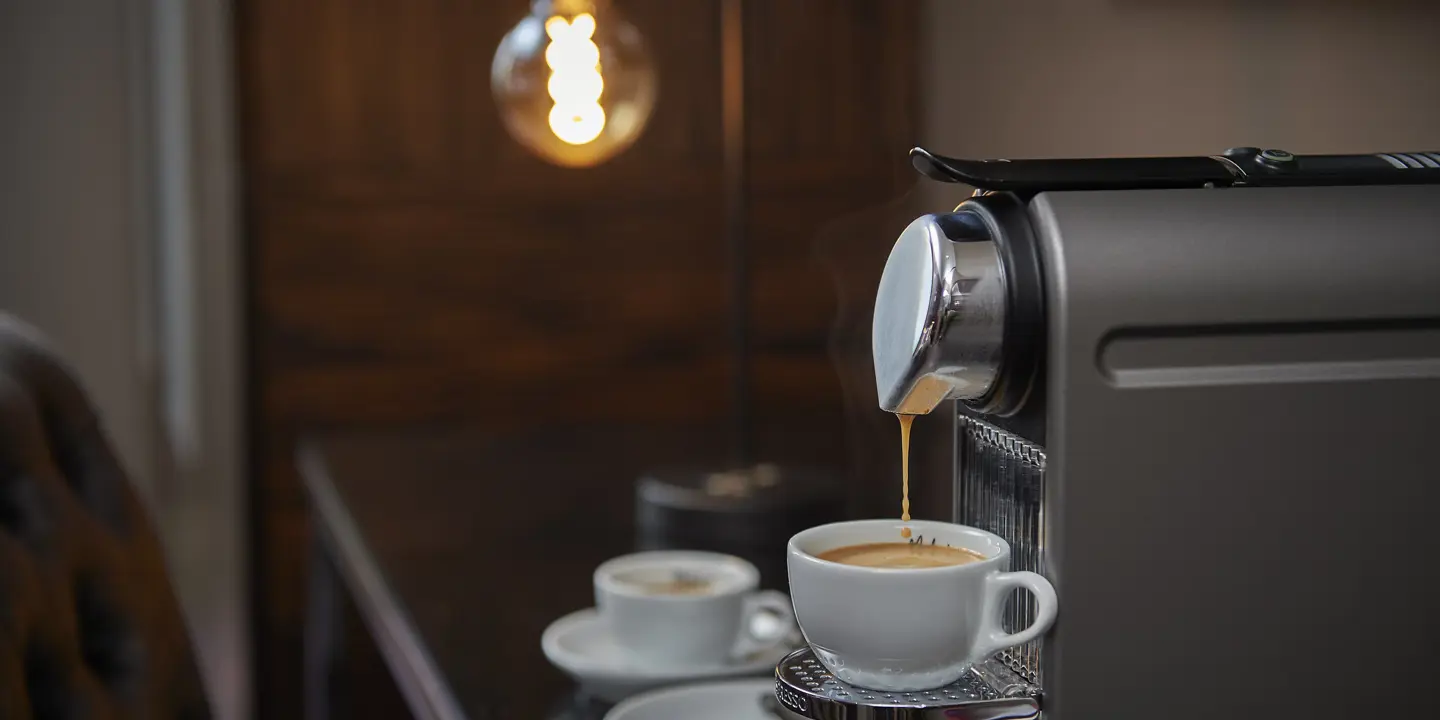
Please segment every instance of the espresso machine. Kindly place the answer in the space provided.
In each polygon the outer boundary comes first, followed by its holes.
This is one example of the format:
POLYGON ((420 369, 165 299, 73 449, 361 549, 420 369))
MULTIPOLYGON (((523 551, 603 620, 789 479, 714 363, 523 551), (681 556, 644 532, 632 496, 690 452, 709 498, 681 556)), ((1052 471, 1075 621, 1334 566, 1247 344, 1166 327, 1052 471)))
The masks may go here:
MULTIPOLYGON (((874 310, 873 349, 879 404, 885 411, 946 417, 954 422, 954 521, 998 533, 1012 545, 1012 568, 1044 573, 1059 595, 1059 618, 1045 639, 994 656, 954 686, 918 693, 877 693, 838 682, 803 649, 776 667, 776 697, 794 716, 814 718, 1045 718, 1053 720, 1436 717, 1440 710, 1429 691, 1440 667, 1440 493, 1440 153, 1303 156, 1275 149, 1237 148, 1209 157, 968 161, 912 150, 912 164, 927 178, 977 189, 953 211, 919 217, 900 234, 885 267, 874 310)), ((1008 627, 1029 625, 1030 599, 1017 594, 1004 610, 1008 627)))

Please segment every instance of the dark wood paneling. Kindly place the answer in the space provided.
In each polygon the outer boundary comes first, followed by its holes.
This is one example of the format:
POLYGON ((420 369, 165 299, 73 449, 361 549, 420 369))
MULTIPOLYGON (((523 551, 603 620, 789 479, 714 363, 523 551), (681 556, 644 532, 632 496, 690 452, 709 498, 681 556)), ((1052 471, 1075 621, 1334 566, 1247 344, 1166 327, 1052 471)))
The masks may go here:
MULTIPOLYGON (((788 0, 746 4, 747 142, 755 410, 761 421, 795 415, 829 428, 837 436, 840 460, 849 474, 852 505, 867 514, 899 505, 898 427, 895 419, 876 407, 869 356, 870 306, 892 240, 916 212, 902 197, 917 181, 905 155, 917 138, 915 42, 917 3, 861 0, 788 0)), ((916 514, 948 517, 926 493, 944 481, 932 475, 916 482, 916 514)))
POLYGON ((726 408, 726 339, 722 332, 726 310, 722 249, 699 228, 686 229, 686 215, 666 210, 637 211, 584 204, 578 214, 481 213, 436 205, 345 210, 297 208, 275 213, 260 228, 276 245, 257 265, 261 276, 297 280, 262 284, 258 299, 272 345, 267 356, 276 375, 262 390, 270 411, 311 421, 400 420, 485 414, 535 420, 555 416, 557 399, 573 399, 577 412, 644 413, 660 417, 712 417, 726 408), (692 389, 683 400, 667 390, 685 382, 692 389))
MULTIPOLYGON (((295 717, 299 710, 300 646, 306 516, 291 456, 296 435, 308 428, 460 420, 474 423, 543 425, 556 419, 715 421, 732 412, 729 254, 722 241, 719 0, 618 0, 649 42, 661 80, 657 106, 645 133, 630 150, 598 168, 571 171, 542 163, 504 134, 490 95, 489 74, 494 47, 529 7, 528 0, 247 0, 236 5, 250 299, 252 424, 256 473, 253 496, 258 715, 267 718, 295 717)), ((857 240, 817 256, 818 232, 857 208, 888 202, 910 182, 903 155, 914 135, 914 2, 881 0, 746 2, 746 109, 754 407, 761 417, 787 416, 843 434, 844 396, 830 354, 838 299, 827 263, 849 267, 876 254, 857 240)), ((892 234, 872 237, 882 260, 892 234)))
POLYGON ((542 163, 504 133, 489 90, 490 65, 499 40, 528 10, 528 1, 405 0, 354 2, 343 0, 252 0, 242 4, 241 55, 248 136, 260 140, 246 149, 252 172, 266 178, 261 193, 331 202, 399 202, 414 200, 468 205, 479 210, 507 207, 519 200, 537 209, 564 210, 578 197, 609 207, 662 198, 685 203, 715 193, 719 156, 718 39, 713 2, 626 1, 620 7, 644 35, 655 59, 662 90, 646 133, 628 152, 597 168, 579 172, 542 163))

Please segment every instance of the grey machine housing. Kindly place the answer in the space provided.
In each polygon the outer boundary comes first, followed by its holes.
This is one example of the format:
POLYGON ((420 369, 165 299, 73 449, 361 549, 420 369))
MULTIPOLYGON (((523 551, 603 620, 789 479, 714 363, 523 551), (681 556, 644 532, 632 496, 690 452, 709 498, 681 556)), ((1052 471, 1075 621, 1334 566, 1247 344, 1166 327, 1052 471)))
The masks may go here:
POLYGON ((1315 186, 1061 191, 970 199, 984 212, 998 245, 1033 244, 1042 315, 1011 325, 998 361, 1010 368, 1012 341, 1034 343, 1033 383, 1012 381, 1012 403, 956 402, 957 410, 1043 446, 1046 459, 1040 536, 1044 572, 1057 588, 1062 610, 1041 654, 1044 715, 1053 720, 1180 720, 1440 716, 1430 690, 1440 673, 1440 481, 1435 449, 1440 446, 1440 185, 1315 186))
POLYGON ((1061 598, 1060 620, 1043 653, 1045 714, 1055 720, 1247 717, 1325 719, 1383 714, 1440 717, 1429 689, 1440 673, 1440 470, 1440 186, 1366 186, 1362 187, 1277 187, 1041 193, 1025 206, 1044 275, 1045 567, 1061 598))

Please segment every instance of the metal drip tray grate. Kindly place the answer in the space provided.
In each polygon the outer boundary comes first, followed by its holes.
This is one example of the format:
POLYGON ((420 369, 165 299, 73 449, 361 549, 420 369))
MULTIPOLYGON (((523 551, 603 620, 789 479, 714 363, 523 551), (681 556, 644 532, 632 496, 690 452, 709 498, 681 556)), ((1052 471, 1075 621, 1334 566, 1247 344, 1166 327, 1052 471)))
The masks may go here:
POLYGON ((818 720, 940 720, 988 720, 1037 718, 1040 710, 1038 689, 1020 679, 1001 664, 992 661, 979 666, 955 683, 932 690, 909 692, 885 692, 856 687, 834 678, 807 647, 790 654, 776 668, 776 697, 785 708, 803 717, 818 720))
MULTIPOLYGON (((1011 569, 1036 572, 1048 576, 1045 554, 1044 510, 1046 457, 1044 448, 992 425, 964 415, 958 415, 956 457, 955 516, 958 522, 990 531, 1004 538, 1011 546, 1011 569)), ((1031 682, 1044 683, 1041 670, 1042 640, 1038 639, 1001 653, 1000 658, 1012 669, 1031 682)), ((1003 626, 1008 633, 1029 626, 1036 616, 1034 597, 1016 590, 1002 605, 1003 626)))

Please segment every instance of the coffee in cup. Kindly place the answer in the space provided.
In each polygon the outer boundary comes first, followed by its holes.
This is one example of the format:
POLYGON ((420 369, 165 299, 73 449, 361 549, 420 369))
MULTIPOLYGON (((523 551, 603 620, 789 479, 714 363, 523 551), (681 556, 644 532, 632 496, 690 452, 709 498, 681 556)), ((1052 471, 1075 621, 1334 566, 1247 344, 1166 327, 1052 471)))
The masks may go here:
POLYGON ((1002 538, 977 528, 931 521, 865 520, 824 525, 800 532, 789 541, 787 563, 795 617, 818 660, 838 679, 860 687, 891 692, 929 690, 955 682, 974 664, 1001 650, 1028 642, 1042 635, 1055 620, 1058 605, 1054 589, 1041 574, 1007 571, 1011 549, 1002 538), (1001 624, 1001 607, 1017 587, 1027 590, 1036 598, 1035 620, 1029 627, 1007 634, 1001 624), (913 531, 913 543, 894 542, 899 530, 907 524, 913 531))
POLYGON ((870 543, 845 546, 820 553, 817 557, 831 562, 862 567, 885 568, 925 568, 961 565, 983 560, 983 556, 965 549, 916 541, 912 542, 892 542, 870 543))
POLYGON ((741 558, 715 553, 692 551, 655 551, 622 556, 603 563, 593 574, 598 611, 617 643, 640 662, 656 665, 698 667, 713 666, 779 645, 786 640, 795 626, 790 601, 784 593, 758 590, 759 570, 741 558), (755 631, 762 613, 777 619, 762 636, 755 631))
POLYGON ((650 595, 707 595, 717 587, 715 581, 701 574, 680 568, 666 568, 641 569, 630 571, 622 571, 615 575, 617 582, 650 595))

